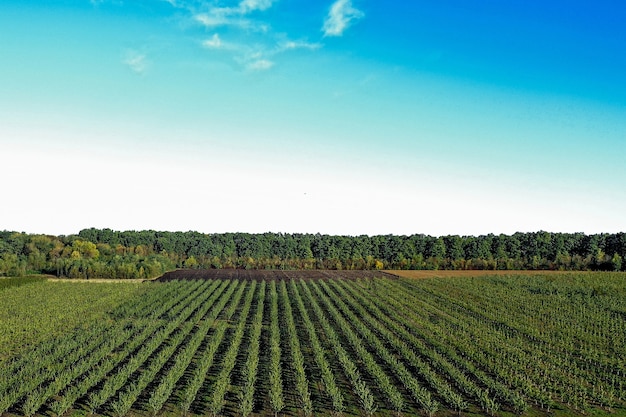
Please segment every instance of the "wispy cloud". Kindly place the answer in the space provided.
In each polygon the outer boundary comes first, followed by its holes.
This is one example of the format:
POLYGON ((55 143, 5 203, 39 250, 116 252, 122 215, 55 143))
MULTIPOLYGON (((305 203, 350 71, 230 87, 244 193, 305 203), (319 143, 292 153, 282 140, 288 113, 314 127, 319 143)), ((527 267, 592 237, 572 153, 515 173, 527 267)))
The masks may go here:
POLYGON ((263 33, 268 31, 268 25, 260 22, 243 17, 243 15, 234 15, 229 8, 219 8, 215 9, 211 9, 208 13, 199 13, 194 15, 193 19, 205 27, 211 29, 226 26, 257 32, 263 33))
MULTIPOLYGON (((211 7, 208 12, 199 13, 194 16, 196 20, 206 26, 221 26, 225 25, 243 27, 263 27, 267 25, 254 25, 252 21, 243 17, 255 11, 264 11, 271 7, 275 0, 242 0, 237 6, 231 7, 211 7)), ((172 0, 166 0, 171 2, 172 0)))
POLYGON ((248 71, 263 71, 271 69, 275 64, 270 58, 271 55, 264 51, 254 51, 250 49, 245 53, 241 54, 233 59, 237 62, 248 71))
POLYGON ((239 9, 240 9, 242 13, 248 13, 257 10, 263 11, 271 7, 274 0, 242 0, 239 5, 239 9))
POLYGON ((203 46, 210 49, 218 49, 222 48, 223 44, 222 40, 221 39, 218 34, 214 34, 210 39, 206 40, 202 43, 203 46))
POLYGON ((278 43, 277 52, 281 52, 286 51, 299 49, 316 50, 324 46, 320 43, 313 43, 305 41, 296 41, 289 40, 278 43))
POLYGON ((228 55, 243 68, 250 71, 261 71, 273 68, 276 64, 278 55, 285 54, 298 50, 314 51, 323 47, 322 43, 310 42, 306 39, 289 40, 288 34, 273 32, 271 24, 271 16, 259 13, 270 9, 279 0, 232 0, 228 1, 210 0, 162 0, 177 8, 186 10, 195 25, 203 27, 209 34, 200 43, 204 49, 221 53, 221 59, 228 55))
POLYGON ((204 26, 208 28, 221 26, 229 24, 229 19, 222 15, 213 12, 211 13, 202 13, 194 15, 194 20, 195 20, 204 26))
POLYGON ((254 52, 252 48, 243 43, 239 43, 231 41, 227 41, 223 39, 217 32, 209 38, 201 42, 203 48, 211 50, 215 50, 228 51, 233 53, 244 54, 248 56, 252 55, 254 52))
POLYGON ((258 10, 263 11, 268 9, 271 7, 275 0, 242 0, 237 6, 233 7, 221 7, 212 9, 214 12, 221 13, 225 15, 245 15, 258 10))
POLYGON ((133 50, 127 51, 123 60, 123 63, 128 66, 131 70, 137 74, 144 74, 148 67, 149 63, 146 55, 133 50))
POLYGON ((324 32, 324 36, 341 36, 350 25, 353 20, 357 20, 364 17, 364 13, 352 6, 351 0, 337 0, 331 7, 329 13, 324 22, 322 30, 324 32))
POLYGON ((267 70, 273 67, 274 65, 275 64, 271 61, 266 59, 261 58, 263 59, 259 59, 249 62, 245 67, 249 70, 256 71, 260 71, 267 70))

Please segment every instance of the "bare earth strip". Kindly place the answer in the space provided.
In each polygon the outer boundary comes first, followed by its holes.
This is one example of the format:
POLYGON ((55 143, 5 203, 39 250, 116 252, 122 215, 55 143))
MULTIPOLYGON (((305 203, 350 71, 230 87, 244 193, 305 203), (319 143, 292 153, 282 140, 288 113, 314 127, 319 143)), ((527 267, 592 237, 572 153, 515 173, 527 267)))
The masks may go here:
POLYGON ((419 279, 440 277, 441 278, 452 278, 475 277, 504 275, 508 276, 515 275, 542 275, 567 273, 567 271, 557 271, 491 270, 389 270, 385 271, 371 270, 291 270, 287 271, 279 270, 249 270, 227 269, 180 269, 165 274, 156 281, 161 281, 199 279, 230 279, 263 280, 302 279, 309 280, 342 278, 343 279, 356 279, 381 277, 392 278, 402 277, 407 278, 419 279))
POLYGON ((387 273, 383 271, 359 270, 262 270, 215 269, 203 270, 182 269, 166 273, 156 281, 186 280, 203 279, 233 279, 256 280, 279 280, 300 279, 309 280, 341 278, 346 279, 375 278, 383 276, 389 278, 396 278, 396 276, 387 273))

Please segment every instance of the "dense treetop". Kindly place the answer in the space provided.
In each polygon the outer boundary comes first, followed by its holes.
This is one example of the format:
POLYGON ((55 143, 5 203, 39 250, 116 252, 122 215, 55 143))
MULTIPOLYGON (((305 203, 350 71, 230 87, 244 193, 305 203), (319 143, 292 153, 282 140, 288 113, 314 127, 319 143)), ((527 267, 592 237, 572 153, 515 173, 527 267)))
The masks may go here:
POLYGON ((205 234, 197 232, 122 231, 90 228, 69 236, 36 235, 6 231, 0 232, 0 276, 17 276, 29 273, 46 273, 70 277, 147 278, 157 276, 168 270, 181 267, 196 268, 297 269, 552 269, 575 270, 624 270, 626 265, 621 261, 626 254, 626 233, 586 235, 582 233, 552 233, 544 231, 506 235, 457 236, 453 235, 436 237, 419 234, 407 236, 388 235, 368 236, 340 236, 313 234, 264 233, 260 234, 236 233, 205 234))

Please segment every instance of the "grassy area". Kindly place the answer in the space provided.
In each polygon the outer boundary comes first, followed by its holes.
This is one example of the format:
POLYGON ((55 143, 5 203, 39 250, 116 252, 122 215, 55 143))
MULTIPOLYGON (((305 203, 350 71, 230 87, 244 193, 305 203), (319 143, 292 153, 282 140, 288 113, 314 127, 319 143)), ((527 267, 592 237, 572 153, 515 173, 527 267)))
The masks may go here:
POLYGON ((0 277, 0 291, 8 288, 35 283, 44 282, 47 278, 44 276, 38 275, 33 276, 19 277, 0 277))
POLYGON ((73 282, 52 282, 46 279, 30 277, 32 278, 7 278, 0 280, 0 362, 42 341, 94 320, 104 320, 107 312, 145 290, 137 282, 124 285, 109 283, 95 283, 91 285, 78 285, 73 282))
POLYGON ((422 279, 427 278, 460 278, 473 277, 496 276, 521 275, 551 275, 573 273, 570 271, 545 271, 523 270, 518 270, 514 271, 510 270, 388 270, 384 271, 401 277, 408 278, 422 279))

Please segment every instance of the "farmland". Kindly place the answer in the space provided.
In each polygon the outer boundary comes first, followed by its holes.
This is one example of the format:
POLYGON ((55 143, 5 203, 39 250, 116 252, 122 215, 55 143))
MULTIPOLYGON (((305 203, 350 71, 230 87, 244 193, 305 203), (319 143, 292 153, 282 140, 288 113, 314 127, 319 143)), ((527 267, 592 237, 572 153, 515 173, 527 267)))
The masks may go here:
POLYGON ((0 361, 31 346, 55 336, 61 336, 67 329, 89 324, 92 320, 102 320, 107 316, 107 312, 124 301, 132 299, 148 289, 135 283, 128 285, 108 284, 88 285, 66 282, 53 282, 40 278, 30 277, 28 278, 18 278, 0 279, 0 361))
POLYGON ((375 271, 302 271, 182 270, 167 274, 155 282, 114 284, 36 281, 0 286, 0 311, 3 336, 12 326, 12 336, 0 340, 0 390, 1 415, 104 415, 108 416, 197 415, 231 416, 404 415, 626 415, 626 273, 580 273, 470 276, 463 279, 427 278, 418 280, 375 271))

